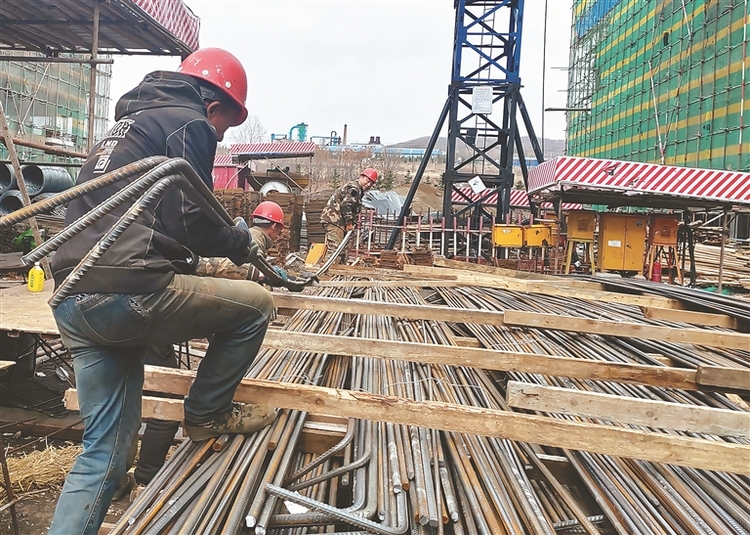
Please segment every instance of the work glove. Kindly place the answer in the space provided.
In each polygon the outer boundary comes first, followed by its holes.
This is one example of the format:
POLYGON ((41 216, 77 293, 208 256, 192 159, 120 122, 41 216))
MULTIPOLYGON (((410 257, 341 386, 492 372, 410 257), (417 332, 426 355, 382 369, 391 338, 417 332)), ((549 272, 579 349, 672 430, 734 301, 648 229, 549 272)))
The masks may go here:
POLYGON ((288 282, 290 278, 286 271, 282 269, 283 268, 277 266, 273 266, 273 268, 276 273, 284 282, 288 282))
POLYGON ((249 228, 245 220, 242 217, 238 217, 234 219, 234 226, 238 228, 249 232, 249 228))
POLYGON ((248 246, 248 247, 243 256, 239 260, 239 262, 235 261, 235 259, 231 259, 238 265, 246 264, 247 263, 251 263, 258 258, 259 253, 259 249, 256 243, 251 241, 248 246))

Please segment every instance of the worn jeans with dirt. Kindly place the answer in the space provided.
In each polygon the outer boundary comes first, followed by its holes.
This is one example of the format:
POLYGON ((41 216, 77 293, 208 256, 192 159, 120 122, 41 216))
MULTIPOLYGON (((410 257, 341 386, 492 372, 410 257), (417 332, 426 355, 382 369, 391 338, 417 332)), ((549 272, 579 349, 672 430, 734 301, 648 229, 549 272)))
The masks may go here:
POLYGON ((235 390, 260 349, 273 309, 272 295, 254 282, 177 275, 165 290, 147 294, 78 294, 70 296, 53 312, 64 343, 72 354, 80 409, 84 423, 83 448, 66 479, 48 535, 97 534, 114 493, 125 474, 128 450, 141 422, 141 401, 143 380, 144 347, 212 336, 212 340, 185 401, 185 418, 194 424, 207 422, 230 408, 235 390))

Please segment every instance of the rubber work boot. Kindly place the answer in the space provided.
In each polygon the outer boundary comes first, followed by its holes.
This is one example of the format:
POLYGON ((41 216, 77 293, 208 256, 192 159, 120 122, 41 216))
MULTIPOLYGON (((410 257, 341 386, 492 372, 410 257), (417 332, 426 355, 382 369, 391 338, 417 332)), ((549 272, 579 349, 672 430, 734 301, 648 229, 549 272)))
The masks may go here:
POLYGON ((230 410, 208 422, 200 424, 191 424, 185 420, 184 430, 190 439, 194 441, 200 441, 226 434, 250 434, 263 428, 272 423, 277 417, 278 409, 265 405, 246 404, 233 402, 230 410))
POLYGON ((125 496, 129 496, 131 492, 137 485, 133 471, 128 471, 123 481, 115 492, 112 498, 112 501, 118 501, 125 497, 125 496))

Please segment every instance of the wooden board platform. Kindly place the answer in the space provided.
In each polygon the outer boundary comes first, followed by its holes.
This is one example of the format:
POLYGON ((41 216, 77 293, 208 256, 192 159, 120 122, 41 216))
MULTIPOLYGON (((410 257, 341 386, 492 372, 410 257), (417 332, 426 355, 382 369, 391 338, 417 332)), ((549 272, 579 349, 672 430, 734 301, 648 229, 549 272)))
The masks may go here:
POLYGON ((45 285, 45 290, 38 293, 30 293, 23 283, 13 287, 0 290, 0 330, 23 332, 37 334, 57 335, 58 331, 51 309, 47 303, 53 292, 54 283, 48 280, 45 285))

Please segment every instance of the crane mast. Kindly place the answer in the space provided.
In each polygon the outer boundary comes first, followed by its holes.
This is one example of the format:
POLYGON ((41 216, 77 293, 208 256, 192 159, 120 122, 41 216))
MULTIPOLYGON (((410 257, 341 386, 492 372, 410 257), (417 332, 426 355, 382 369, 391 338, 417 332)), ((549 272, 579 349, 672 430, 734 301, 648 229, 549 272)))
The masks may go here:
MULTIPOLYGON (((521 95, 520 58, 524 0, 455 0, 455 23, 451 78, 447 99, 410 188, 398 219, 400 225, 409 214, 412 201, 446 120, 448 124, 448 138, 446 164, 443 180, 443 213, 447 225, 452 225, 454 217, 481 217, 489 214, 484 208, 485 200, 497 191, 497 203, 494 218, 496 223, 505 222, 509 213, 510 192, 513 187, 513 167, 516 156, 526 184, 528 174, 519 125, 519 116, 533 149, 535 159, 540 163, 544 160, 527 110, 521 95), (467 198, 457 186, 478 176, 487 188, 478 199, 467 198), (454 194, 467 202, 454 210, 454 194)), ((387 247, 393 249, 399 232, 398 225, 391 235, 387 247)))

